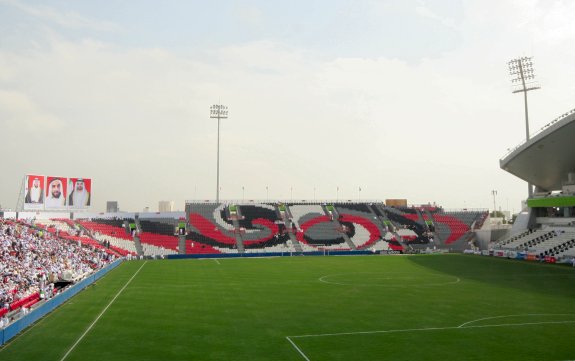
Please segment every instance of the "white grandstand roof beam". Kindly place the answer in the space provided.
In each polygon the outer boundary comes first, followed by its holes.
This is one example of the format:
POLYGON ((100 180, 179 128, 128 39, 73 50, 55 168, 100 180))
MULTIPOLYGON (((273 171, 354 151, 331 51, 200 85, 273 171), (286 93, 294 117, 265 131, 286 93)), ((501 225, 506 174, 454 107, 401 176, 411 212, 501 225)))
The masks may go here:
MULTIPOLYGON (((537 85, 535 81, 535 76, 533 68, 532 57, 520 57, 512 60, 508 62, 509 72, 512 78, 512 84, 514 88, 513 93, 524 92, 525 121, 526 127, 526 143, 530 139, 528 111, 527 92, 533 90, 540 89, 540 86, 537 85)), ((528 184, 528 197, 531 198, 533 194, 533 188, 530 182, 528 184)))

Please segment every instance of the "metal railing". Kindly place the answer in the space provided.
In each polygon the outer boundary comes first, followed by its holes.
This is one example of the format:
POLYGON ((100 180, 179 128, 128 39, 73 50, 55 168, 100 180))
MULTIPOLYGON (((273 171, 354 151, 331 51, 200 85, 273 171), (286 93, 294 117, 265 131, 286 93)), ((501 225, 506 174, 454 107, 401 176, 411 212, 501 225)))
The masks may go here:
MULTIPOLYGON (((529 140, 531 140, 541 133, 554 125, 559 122, 565 119, 571 115, 575 113, 575 109, 571 109, 571 110, 567 112, 556 118, 547 124, 545 125, 533 134, 529 140)), ((502 160, 506 158, 511 154, 524 145, 528 142, 526 139, 523 139, 520 144, 513 148, 509 149, 507 153, 501 158, 500 159, 502 160)))

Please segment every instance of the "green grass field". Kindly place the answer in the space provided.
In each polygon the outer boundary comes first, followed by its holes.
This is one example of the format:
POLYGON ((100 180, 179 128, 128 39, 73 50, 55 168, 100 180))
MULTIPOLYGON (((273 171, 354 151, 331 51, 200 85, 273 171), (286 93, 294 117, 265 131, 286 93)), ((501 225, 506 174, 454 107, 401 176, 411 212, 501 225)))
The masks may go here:
POLYGON ((283 258, 151 261, 126 262, 0 349, 0 360, 81 360, 310 360, 575 360, 575 270, 569 267, 462 255, 416 256, 288 257, 283 258))

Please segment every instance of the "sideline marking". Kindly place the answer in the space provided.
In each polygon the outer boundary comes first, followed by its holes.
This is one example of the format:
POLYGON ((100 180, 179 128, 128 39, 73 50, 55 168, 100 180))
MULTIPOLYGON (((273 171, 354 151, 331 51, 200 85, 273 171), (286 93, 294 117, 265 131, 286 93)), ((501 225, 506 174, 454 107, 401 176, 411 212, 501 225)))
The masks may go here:
MULTIPOLYGON (((499 327, 522 326, 536 325, 553 324, 564 324, 575 323, 575 319, 570 321, 547 321, 539 322, 517 323, 496 324, 490 325, 463 326, 469 323, 465 323, 459 326, 443 327, 413 328, 415 329, 399 329, 389 330, 371 331, 349 332, 340 333, 318 334, 301 335, 291 336, 286 336, 286 338, 298 352, 306 361, 311 361, 299 347, 293 342, 291 338, 300 338, 323 337, 336 336, 359 335, 385 333, 414 332, 421 331, 459 330, 464 329, 499 327)), ((527 316, 525 315, 510 315, 508 316, 498 316, 492 318, 497 318, 513 316, 527 316)), ((572 314, 566 314, 564 315, 575 316, 572 314)), ((545 314, 537 314, 541 316, 545 314)), ((563 315, 561 314, 553 314, 556 315, 563 315)), ((486 319, 492 319, 491 318, 484 318, 486 319)), ((477 320, 470 322, 476 322, 477 320)))
POLYGON ((68 356, 75 348, 92 328, 112 304, 119 296, 123 291, 131 282, 145 265, 147 262, 146 260, 142 265, 127 282, 104 309, 80 337, 72 346, 60 360, 61 361, 65 360, 68 356))

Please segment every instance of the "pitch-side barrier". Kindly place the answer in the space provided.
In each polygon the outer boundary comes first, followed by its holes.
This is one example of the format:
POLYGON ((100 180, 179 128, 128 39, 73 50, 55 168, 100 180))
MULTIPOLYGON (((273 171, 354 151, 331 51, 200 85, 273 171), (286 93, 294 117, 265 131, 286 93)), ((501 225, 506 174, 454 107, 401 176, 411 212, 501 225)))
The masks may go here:
POLYGON ((106 267, 87 277, 48 300, 40 306, 31 310, 27 315, 15 321, 3 329, 0 329, 0 345, 3 345, 22 331, 68 300, 81 291, 101 278, 114 268, 116 268, 122 261, 121 259, 112 263, 106 267))

